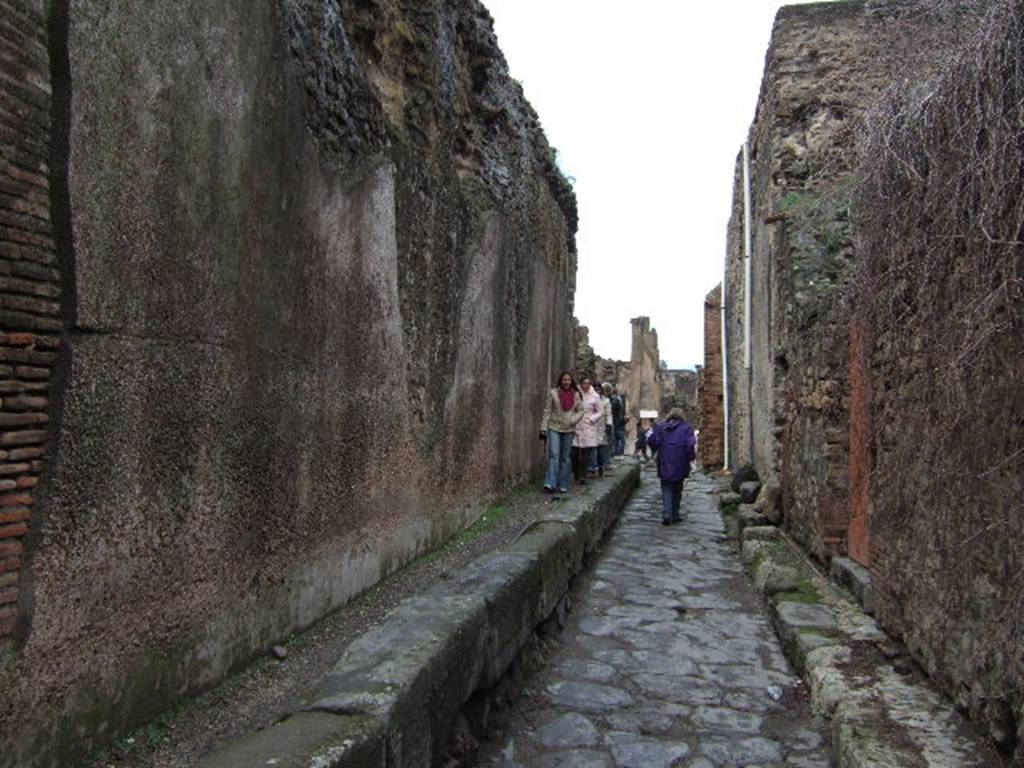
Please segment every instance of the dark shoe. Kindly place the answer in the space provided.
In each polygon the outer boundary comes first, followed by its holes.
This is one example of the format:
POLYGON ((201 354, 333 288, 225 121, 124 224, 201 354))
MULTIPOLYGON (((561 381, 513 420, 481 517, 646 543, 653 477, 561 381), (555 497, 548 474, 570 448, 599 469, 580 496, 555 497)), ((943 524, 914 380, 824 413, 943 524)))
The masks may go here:
POLYGON ((671 525, 671 521, 667 519, 662 519, 662 524, 663 526, 667 526, 671 525))
POLYGON ((543 489, 544 492, 548 494, 554 493, 555 491, 556 490, 552 487, 548 486, 545 485, 543 489))

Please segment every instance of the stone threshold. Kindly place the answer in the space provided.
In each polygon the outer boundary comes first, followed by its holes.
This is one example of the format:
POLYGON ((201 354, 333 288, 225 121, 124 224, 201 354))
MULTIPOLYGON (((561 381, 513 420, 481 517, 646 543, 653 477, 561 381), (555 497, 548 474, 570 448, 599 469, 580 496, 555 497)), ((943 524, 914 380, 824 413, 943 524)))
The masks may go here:
POLYGON ((394 765, 427 767, 439 763, 458 717, 474 692, 497 685, 539 625, 551 617, 568 593, 572 581, 615 522, 640 479, 639 463, 621 463, 616 475, 589 482, 587 495, 567 497, 542 519, 528 526, 508 548, 479 557, 465 570, 400 603, 383 622, 354 641, 303 706, 274 725, 222 746, 199 762, 199 768, 250 768, 258 765, 279 768, 347 768, 394 765))
MULTIPOLYGON (((859 573, 844 560, 833 567, 835 584, 822 574, 782 529, 773 526, 748 503, 731 513, 724 512, 727 528, 738 541, 741 554, 756 587, 766 599, 771 619, 787 657, 809 687, 813 712, 830 719, 835 768, 994 768, 1003 763, 947 698, 936 691, 914 664, 902 645, 884 633, 864 609, 874 609, 869 581, 858 580, 859 573)), ((737 500, 720 484, 720 506, 737 500)))

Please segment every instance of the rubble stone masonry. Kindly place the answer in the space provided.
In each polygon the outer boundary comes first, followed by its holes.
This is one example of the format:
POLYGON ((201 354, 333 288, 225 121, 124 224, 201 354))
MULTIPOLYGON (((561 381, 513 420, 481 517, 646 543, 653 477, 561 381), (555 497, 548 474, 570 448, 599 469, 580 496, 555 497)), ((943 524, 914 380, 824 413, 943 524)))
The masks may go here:
POLYGON ((763 479, 781 484, 785 529, 821 561, 847 553, 871 569, 880 625, 904 642, 923 670, 986 730, 1014 765, 1024 760, 1024 571, 1021 545, 1024 401, 1022 268, 1021 107, 1024 1, 935 3, 868 1, 783 7, 776 20, 756 117, 750 133, 752 232, 751 285, 744 285, 742 168, 737 162, 733 213, 728 232, 726 296, 731 467, 754 464, 763 479), (752 309, 750 369, 744 368, 744 307, 752 309))
POLYGON ((787 529, 822 561, 845 550, 849 521, 850 346, 849 311, 843 300, 856 255, 850 205, 855 185, 855 135, 857 122, 892 82, 893 51, 914 45, 934 18, 894 4, 849 2, 783 7, 776 19, 755 119, 749 135, 752 224, 751 284, 748 297, 744 279, 742 163, 737 159, 733 212, 728 232, 726 285, 731 468, 752 464, 765 481, 781 483, 787 529), (751 301, 751 368, 744 367, 744 307, 751 301))

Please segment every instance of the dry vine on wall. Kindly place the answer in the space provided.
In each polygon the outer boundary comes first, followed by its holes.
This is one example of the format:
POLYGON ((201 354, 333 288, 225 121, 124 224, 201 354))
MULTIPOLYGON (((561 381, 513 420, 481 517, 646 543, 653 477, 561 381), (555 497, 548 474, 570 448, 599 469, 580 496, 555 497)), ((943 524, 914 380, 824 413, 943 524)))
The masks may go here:
POLYGON ((964 44, 932 80, 899 85, 864 123, 856 216, 860 258, 851 296, 858 323, 872 329, 870 348, 874 467, 871 479, 873 564, 881 586, 880 618, 902 634, 917 657, 985 724, 1005 749, 1014 748, 1016 724, 1024 710, 1024 519, 1024 0, 1002 0, 984 4, 987 14, 975 39, 964 44))

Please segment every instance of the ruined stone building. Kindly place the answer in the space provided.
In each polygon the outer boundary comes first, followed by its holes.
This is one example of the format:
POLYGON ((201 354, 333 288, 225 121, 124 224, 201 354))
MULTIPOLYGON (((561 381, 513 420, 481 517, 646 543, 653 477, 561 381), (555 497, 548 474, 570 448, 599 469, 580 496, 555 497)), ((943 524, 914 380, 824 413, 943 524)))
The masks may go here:
POLYGON ((569 366, 575 266, 575 197, 556 167, 536 115, 508 73, 485 8, 478 2, 313 0, 115 3, 0 0, 0 692, 0 765, 67 765, 313 622, 467 523, 468 503, 538 469, 535 420, 555 371, 569 366))
POLYGON ((635 430, 640 410, 656 411, 661 416, 674 407, 681 408, 690 422, 696 425, 699 417, 697 405, 698 371, 684 369, 669 369, 663 365, 660 357, 656 330, 651 328, 649 317, 632 318, 631 356, 629 361, 618 361, 598 356, 590 344, 588 328, 576 324, 576 348, 575 368, 579 373, 592 376, 595 381, 612 383, 625 398, 628 422, 627 429, 627 454, 636 434, 635 430))
POLYGON ((733 470, 752 464, 768 486, 780 486, 785 530, 821 562, 847 553, 871 571, 880 625, 904 642, 921 667, 985 728, 1004 751, 1024 758, 1024 546, 1012 532, 1024 521, 1024 316, 1023 181, 1019 103, 1023 96, 1024 2, 1001 0, 991 3, 838 2, 782 8, 776 19, 756 116, 736 166, 733 214, 729 225, 725 284, 706 301, 705 420, 712 418, 720 396, 728 405, 725 462, 733 470), (715 345, 715 302, 724 302, 725 337, 715 345), (726 383, 707 379, 724 347, 726 383))

